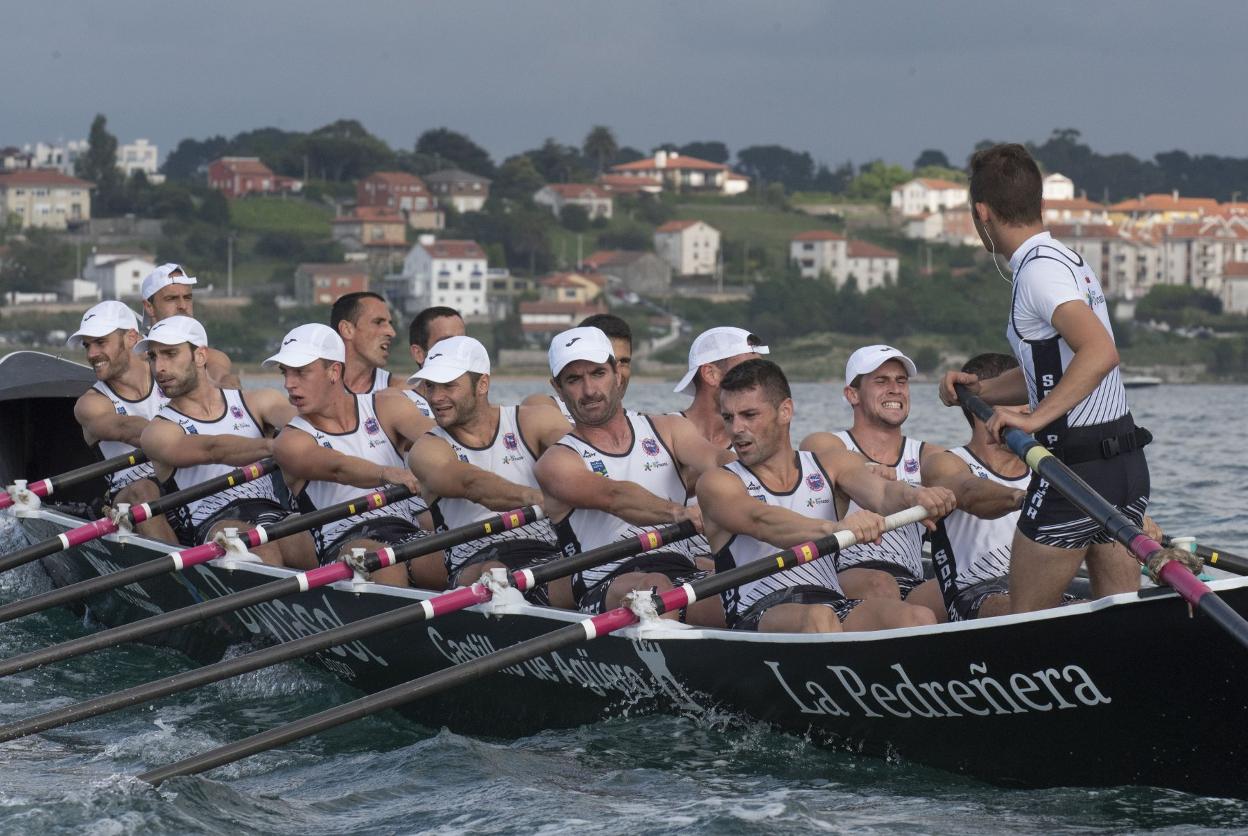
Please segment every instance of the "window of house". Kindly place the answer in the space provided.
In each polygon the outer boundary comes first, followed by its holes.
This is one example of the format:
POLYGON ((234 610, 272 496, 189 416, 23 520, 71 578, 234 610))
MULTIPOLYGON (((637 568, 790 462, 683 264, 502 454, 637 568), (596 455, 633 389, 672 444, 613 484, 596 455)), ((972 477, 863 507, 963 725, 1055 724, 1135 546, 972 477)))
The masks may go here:
POLYGON ((349 278, 341 277, 337 279, 337 286, 341 288, 349 287, 351 282, 349 278))
POLYGON ((439 281, 437 286, 439 290, 450 290, 450 283, 447 281, 439 281))
POLYGON ((330 280, 325 277, 317 277, 315 280, 316 287, 322 288, 326 288, 330 286, 330 280))
POLYGON ((481 281, 470 281, 469 284, 469 289, 475 291, 481 290, 481 281))
POLYGON ((461 291, 465 289, 465 283, 462 281, 456 281, 454 284, 454 289, 461 291))

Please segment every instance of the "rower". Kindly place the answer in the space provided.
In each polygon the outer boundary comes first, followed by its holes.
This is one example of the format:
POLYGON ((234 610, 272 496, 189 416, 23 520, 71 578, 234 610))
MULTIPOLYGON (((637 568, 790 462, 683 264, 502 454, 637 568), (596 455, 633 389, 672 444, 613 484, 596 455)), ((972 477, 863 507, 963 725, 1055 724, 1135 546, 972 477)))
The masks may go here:
MULTIPOLYGON (((897 480, 920 486, 924 464, 943 449, 903 435, 901 430, 910 410, 909 378, 917 371, 913 361, 897 349, 886 345, 870 345, 853 352, 846 365, 844 396, 853 409, 853 428, 835 433, 817 432, 805 437, 800 449, 825 454, 847 449, 864 455, 868 461, 893 471, 897 480)), ((836 560, 838 574, 848 596, 858 598, 889 597, 929 606, 935 614, 944 607, 936 582, 925 583, 921 549, 925 528, 935 527, 930 520, 886 532, 879 544, 860 544, 841 551, 836 560)), ((851 502, 849 511, 859 508, 851 502)))
MULTIPOLYGON (((409 327, 409 350, 418 371, 422 367, 430 349, 436 342, 451 336, 464 336, 466 332, 464 322, 459 312, 452 308, 443 306, 433 306, 422 310, 416 315, 409 327)), ((407 396, 427 418, 434 418, 427 400, 423 381, 417 380, 414 384, 403 390, 407 396)))
MULTIPOLYGON (((580 322, 578 327, 591 327, 599 329, 609 338, 621 383, 621 400, 627 390, 631 374, 632 352, 633 354, 631 328, 625 320, 615 315, 604 313, 591 315, 580 322)), ((535 393, 522 400, 523 405, 548 405, 552 402, 570 424, 575 423, 572 414, 558 394, 551 395, 535 393)))
MULTIPOLYGON (((375 550, 408 542, 424 535, 419 521, 427 506, 419 499, 420 485, 398 453, 399 439, 415 440, 434 426, 405 399, 388 391, 354 395, 341 384, 347 351, 340 336, 327 326, 314 323, 297 327, 285 335, 280 351, 263 362, 264 367, 279 367, 290 402, 297 412, 274 443, 274 455, 300 511, 307 512, 357 498, 360 488, 375 489, 388 484, 405 484, 416 496, 322 526, 316 533, 318 559, 323 564, 346 557, 355 549, 375 550)), ((446 583, 439 552, 372 573, 372 581, 398 586, 417 585, 429 589, 443 589, 446 583)))
MULTIPOLYGON (((856 510, 841 519, 837 507, 848 498, 886 514, 921 504, 935 517, 954 508, 953 494, 944 488, 918 488, 903 482, 884 479, 869 470, 861 457, 842 448, 821 453, 794 451, 790 437, 793 403, 788 381, 779 366, 767 360, 751 358, 731 370, 719 381, 722 419, 738 459, 703 475, 696 486, 708 537, 715 553, 716 571, 723 572, 840 530, 852 531, 859 542, 879 541, 885 521, 874 511, 856 510)), ((936 623, 931 610, 892 598, 848 599, 838 582, 836 569, 830 556, 746 584, 721 595, 727 623, 735 629, 771 632, 833 632, 917 626, 936 623)))
MULTIPOLYGON (((567 425, 557 413, 544 406, 498 406, 489 401, 490 361, 484 345, 469 336, 452 336, 438 342, 413 379, 424 381, 437 426, 414 443, 407 461, 420 482, 437 530, 456 528, 526 505, 541 505, 544 499, 533 470, 538 456, 567 433, 567 425)), ((446 551, 449 585, 468 586, 494 566, 514 570, 559 556, 559 544, 547 519, 522 529, 502 531, 446 551)), ((561 578, 550 590, 540 589, 528 597, 534 602, 572 608, 571 582, 561 578)))
MULTIPOLYGON (((535 472, 547 500, 547 508, 564 552, 568 555, 633 537, 652 526, 690 520, 700 532, 702 519, 697 506, 686 506, 690 486, 701 474, 732 458, 730 452, 714 450, 686 418, 664 415, 650 416, 623 410, 619 368, 607 335, 595 327, 576 327, 554 337, 549 351, 552 385, 573 415, 573 429, 539 458, 535 472)), ((584 570, 571 579, 576 603, 582 611, 595 613, 618 607, 626 594, 637 589, 666 590, 702 575, 689 552, 678 543, 668 549, 584 570)), ((716 601, 705 600, 688 607, 688 621, 709 626, 723 626, 723 610, 716 601)))
POLYGON ((346 349, 345 375, 343 381, 348 392, 359 394, 371 394, 393 386, 402 386, 401 378, 393 378, 387 367, 391 343, 396 334, 389 306, 384 297, 369 291, 347 293, 335 301, 331 309, 330 325, 341 337, 346 349))
POLYGON ((730 447, 730 437, 721 414, 719 400, 719 384, 726 373, 739 364, 760 355, 769 353, 769 348, 755 335, 743 329, 734 327, 716 327, 701 333, 693 342, 689 350, 688 370, 673 391, 680 394, 690 394, 694 397, 689 407, 679 413, 689 419, 704 437, 718 450, 730 447))
MULTIPOLYGON (((295 409, 274 388, 224 389, 214 384, 207 373, 207 336, 201 323, 180 314, 156 322, 134 350, 146 354, 159 387, 169 399, 141 435, 141 446, 154 464, 155 475, 164 493, 185 489, 271 455, 273 446, 270 436, 292 417, 295 409)), ((279 521, 287 515, 276 495, 273 480, 265 478, 243 483, 191 503, 168 515, 178 542, 187 547, 206 542, 228 527, 243 531, 279 521)), ((305 532, 251 549, 263 562, 299 569, 316 567, 312 538, 305 532)))
MULTIPOLYGON (((148 321, 153 324, 171 316, 179 315, 194 318, 194 311, 192 287, 197 284, 197 279, 188 275, 184 268, 174 263, 167 263, 160 266, 146 276, 141 285, 144 313, 148 321)), ((240 378, 233 372, 231 360, 225 353, 215 348, 205 347, 207 362, 206 369, 210 379, 223 388, 240 388, 240 378)))
MULTIPOLYGON (((68 345, 84 347, 87 361, 95 373, 97 381, 75 402, 74 413, 87 444, 98 446, 103 458, 112 458, 133 451, 138 445, 143 431, 167 400, 155 383, 146 358, 132 353, 140 338, 138 317, 123 302, 110 300, 99 303, 84 313, 79 328, 68 340, 68 345)), ((153 477, 153 464, 147 462, 107 475, 106 503, 111 506, 149 502, 159 497, 160 491, 153 477)), ((176 539, 163 514, 138 524, 135 529, 144 536, 168 542, 176 539)))

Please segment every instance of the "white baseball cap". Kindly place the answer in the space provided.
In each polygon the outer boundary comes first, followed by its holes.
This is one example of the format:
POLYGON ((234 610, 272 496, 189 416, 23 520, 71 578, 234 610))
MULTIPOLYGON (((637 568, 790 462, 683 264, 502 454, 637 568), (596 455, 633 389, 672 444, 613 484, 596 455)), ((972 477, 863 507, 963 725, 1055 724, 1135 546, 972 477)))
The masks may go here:
POLYGON ((67 346, 82 346, 84 337, 95 338, 105 336, 117 330, 138 330, 140 326, 136 314, 121 301, 109 300, 97 304, 86 311, 81 320, 79 329, 67 339, 67 346))
POLYGON ((452 336, 440 340, 432 346, 421 368, 407 379, 409 383, 425 380, 437 383, 446 383, 456 379, 466 373, 489 374, 491 369, 488 353, 483 345, 476 339, 466 336, 452 336))
POLYGON ((853 380, 860 375, 868 374, 877 370, 887 361, 895 359, 901 362, 909 375, 914 375, 918 372, 913 361, 896 348, 886 345, 879 344, 864 347, 859 349, 852 354, 847 362, 845 374, 845 385, 850 386, 853 380))
POLYGON ((604 332, 594 327, 577 327, 564 331, 554 337, 549 348, 548 357, 552 375, 556 377, 569 364, 578 360, 585 360, 595 363, 604 363, 614 356, 611 342, 604 332))
POLYGON ((173 263, 167 263, 158 267, 144 278, 141 287, 141 294, 143 299, 148 300, 160 290, 168 285, 177 284, 193 285, 197 284, 197 279, 186 274, 185 270, 180 265, 173 263), (170 276, 173 272, 179 272, 184 275, 170 276))
POLYGON ((152 343, 164 345, 178 345, 185 342, 201 347, 207 346, 208 342, 205 330, 197 320, 183 315, 176 315, 156 322, 149 330, 147 336, 136 344, 134 351, 138 353, 146 352, 152 343))
POLYGON ((310 323, 296 327, 284 336, 279 352, 263 361, 262 366, 267 367, 280 364, 289 368, 300 368, 309 364, 318 359, 324 359, 345 364, 345 345, 339 334, 333 329, 326 325, 318 323, 310 323))
POLYGON ((726 326, 712 328, 700 334, 692 343, 688 359, 688 371, 673 390, 678 393, 693 393, 695 378, 699 369, 703 365, 746 353, 769 354, 769 348, 764 345, 750 345, 751 337, 755 343, 760 342, 759 338, 744 329, 726 326))

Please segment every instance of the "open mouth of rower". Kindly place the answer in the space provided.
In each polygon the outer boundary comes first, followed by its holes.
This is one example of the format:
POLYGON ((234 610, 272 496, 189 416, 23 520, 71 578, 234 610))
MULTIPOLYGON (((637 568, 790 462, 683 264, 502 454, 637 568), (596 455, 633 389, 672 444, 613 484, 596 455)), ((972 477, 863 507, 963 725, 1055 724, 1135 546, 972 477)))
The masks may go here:
POLYGON ((902 409, 904 404, 899 400, 890 400, 882 402, 881 406, 886 409, 902 409))

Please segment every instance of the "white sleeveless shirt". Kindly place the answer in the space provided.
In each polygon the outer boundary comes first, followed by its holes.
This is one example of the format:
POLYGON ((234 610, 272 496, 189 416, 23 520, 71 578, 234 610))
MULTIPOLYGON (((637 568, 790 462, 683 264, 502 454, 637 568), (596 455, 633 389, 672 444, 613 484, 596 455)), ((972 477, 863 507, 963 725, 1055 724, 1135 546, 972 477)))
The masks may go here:
POLYGON ((357 394, 372 395, 389 387, 391 374, 389 370, 384 368, 375 368, 373 374, 372 381, 369 387, 365 392, 359 393, 354 392, 348 388, 348 392, 352 394, 357 394))
POLYGON ((420 413, 426 417, 432 419, 433 417, 433 412, 426 398, 415 391, 411 389, 403 389, 402 392, 417 408, 420 413))
MULTIPOLYGON (((626 452, 617 455, 605 453, 570 432, 557 443, 576 452, 590 471, 614 480, 634 482, 660 498, 683 506, 687 496, 687 489, 681 477, 678 465, 648 416, 630 411, 625 411, 634 438, 626 452)), ((633 537, 655 526, 636 526, 604 511, 576 508, 554 526, 560 547, 568 554, 586 551, 617 541, 633 537)), ((590 588, 606 578, 623 561, 616 561, 583 571, 572 579, 590 588)), ((674 548, 663 551, 687 556, 684 550, 674 548)))
MULTIPOLYGON (((262 438, 263 427, 250 413, 238 389, 220 389, 225 401, 225 409, 220 417, 210 420, 192 418, 180 412, 167 402, 155 416, 179 425, 187 435, 233 435, 249 438, 262 438)), ((197 526, 229 503, 239 499, 252 499, 267 500, 280 504, 271 478, 266 477, 240 484, 190 503, 185 508, 184 518, 193 526, 197 526)), ((174 490, 180 490, 229 473, 237 468, 222 464, 202 464, 189 467, 175 469, 163 487, 172 486, 174 490)))
MULTIPOLYGON (((144 418, 150 422, 168 401, 153 379, 148 395, 139 400, 129 400, 118 394, 105 381, 96 381, 91 388, 110 400, 117 414, 144 418)), ((110 493, 117 491, 134 481, 153 477, 154 467, 150 461, 106 475, 106 479, 110 493)), ((97 444, 102 456, 107 459, 129 453, 137 449, 130 445, 114 440, 100 439, 97 444)))
MULTIPOLYGON (((932 553, 935 575, 942 589, 955 593, 982 581, 1008 576, 1012 543, 1020 511, 1016 511, 995 519, 981 519, 957 508, 943 519, 932 536, 932 553)), ((965 462, 973 474, 1013 489, 1026 490, 1031 479, 1030 470, 1012 480, 989 469, 964 446, 948 450, 965 462)))
MULTIPOLYGON (((407 467, 377 419, 373 394, 355 395, 356 421, 354 430, 339 434, 318 429, 303 416, 293 417, 286 427, 310 434, 320 446, 387 467, 407 467)), ((418 525, 417 516, 426 509, 425 502, 414 497, 322 525, 315 533, 319 550, 332 543, 343 533, 367 519, 378 518, 398 518, 418 525)), ((363 493, 359 487, 321 480, 308 480, 295 500, 300 511, 306 512, 355 499, 363 493)))
MULTIPOLYGON (((499 420, 494 438, 487 446, 480 448, 472 447, 458 440, 449 432, 440 426, 430 430, 430 434, 446 442, 460 460, 494 474, 514 484, 535 489, 539 487, 534 473, 535 455, 528 447, 520 433, 517 406, 503 406, 499 408, 499 420)), ((548 520, 544 519, 520 529, 506 530, 449 549, 450 568, 455 571, 470 557, 492 542, 523 539, 544 541, 553 545, 557 540, 548 520)), ((497 512, 464 498, 439 497, 433 503, 431 510, 438 532, 451 529, 496 516, 497 512)))
MULTIPOLYGON (((834 486, 811 451, 800 451, 795 455, 799 472, 797 482, 791 491, 779 493, 771 491, 750 469, 738 461, 728 463, 723 467, 741 480, 750 496, 769 505, 782 507, 808 517, 834 521, 838 519, 834 494, 834 486)), ((732 617, 739 617, 758 600, 771 593, 799 585, 816 585, 844 594, 839 584, 832 558, 822 557, 812 561, 741 586, 724 594, 725 608, 732 617)), ((722 572, 776 554, 781 548, 742 534, 736 534, 715 555, 716 572, 722 572)))
MULTIPOLYGON (((837 569, 841 571, 865 562, 886 562, 895 564, 912 577, 921 580, 924 576, 922 561, 922 544, 924 529, 918 522, 883 533, 880 545, 867 543, 856 545, 842 550, 837 560, 837 569)), ((923 442, 903 436, 901 455, 895 465, 896 479, 917 487, 921 486, 921 467, 923 442)), ((870 461, 874 461, 861 450, 849 431, 840 431, 835 433, 848 449, 862 454, 870 461)), ((847 509, 847 515, 862 508, 851 500, 847 509)))

